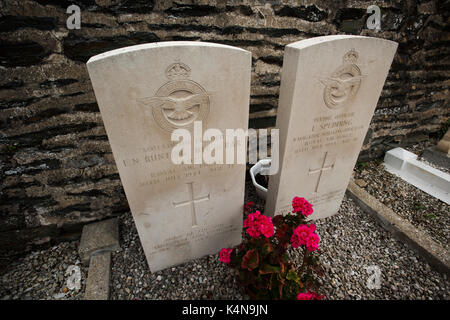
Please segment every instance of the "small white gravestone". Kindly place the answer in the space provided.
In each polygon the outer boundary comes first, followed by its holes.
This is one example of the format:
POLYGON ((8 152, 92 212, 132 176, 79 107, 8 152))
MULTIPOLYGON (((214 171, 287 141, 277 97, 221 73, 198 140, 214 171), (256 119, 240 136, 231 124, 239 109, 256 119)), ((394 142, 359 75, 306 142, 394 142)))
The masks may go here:
POLYGON ((288 214, 291 210, 291 201, 294 196, 304 197, 314 205, 314 219, 327 217, 337 213, 350 178, 397 47, 397 43, 383 39, 358 36, 337 35, 312 38, 287 45, 285 50, 276 126, 280 131, 280 171, 275 175, 270 177, 265 214, 288 214))
POLYGON ((209 254, 214 254, 224 247, 231 247, 241 242, 242 215, 245 180, 245 164, 236 165, 174 164, 171 159, 172 147, 178 143, 171 141, 171 131, 181 128, 193 131, 194 121, 202 121, 202 129, 215 128, 220 130, 241 128, 246 130, 248 125, 251 61, 251 53, 235 47, 208 43, 179 41, 139 45, 111 51, 92 58, 86 63, 119 173, 138 231, 150 269, 153 272, 209 254))
POLYGON ((450 204, 450 174, 444 172, 434 168, 425 163, 419 161, 417 155, 400 147, 389 150, 385 155, 384 160, 384 165, 386 170, 434 197, 439 199, 445 203, 450 204))

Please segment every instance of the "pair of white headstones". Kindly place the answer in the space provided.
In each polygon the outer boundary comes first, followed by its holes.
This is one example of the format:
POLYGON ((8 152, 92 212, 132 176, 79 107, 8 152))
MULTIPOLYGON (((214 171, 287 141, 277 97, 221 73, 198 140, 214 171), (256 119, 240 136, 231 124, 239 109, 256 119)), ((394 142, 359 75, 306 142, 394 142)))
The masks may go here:
MULTIPOLYGON (((211 43, 191 42, 164 42, 127 47, 98 55, 88 60, 87 67, 120 176, 151 272, 153 272, 219 251, 222 247, 233 247, 241 242, 242 220, 245 185, 245 165, 174 165, 171 160, 171 150, 175 143, 170 138, 172 130, 179 128, 191 129, 194 121, 202 121, 203 128, 230 129, 248 129, 248 120, 251 76, 251 53, 243 49, 211 43)), ((328 36, 304 40, 288 45, 285 49, 276 126, 280 131, 279 173, 270 177, 265 215, 289 214, 292 197, 297 196, 304 197, 314 204, 314 220, 335 214, 338 210, 397 47, 395 42, 381 39, 357 36, 328 36)))

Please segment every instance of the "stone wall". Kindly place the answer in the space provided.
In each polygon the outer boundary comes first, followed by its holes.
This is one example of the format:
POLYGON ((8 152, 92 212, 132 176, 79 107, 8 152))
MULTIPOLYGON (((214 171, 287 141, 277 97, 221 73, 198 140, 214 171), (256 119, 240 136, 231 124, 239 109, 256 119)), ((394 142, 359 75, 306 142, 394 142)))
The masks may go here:
POLYGON ((149 42, 176 40, 208 41, 238 46, 253 53, 250 127, 259 128, 270 127, 275 124, 283 51, 285 44, 315 36, 347 33, 381 37, 399 42, 400 46, 380 100, 361 154, 360 159, 380 156, 387 148, 424 139, 441 128, 449 117, 448 96, 450 55, 449 38, 449 1, 376 1, 382 11, 381 33, 366 29, 366 8, 375 2, 334 0, 233 1, 89 0, 0 0, 0 129, 1 152, 0 251, 22 251, 38 244, 77 237, 83 223, 116 215, 129 210, 84 63, 93 55, 120 47, 149 42), (66 7, 75 3, 81 7, 81 30, 68 30, 66 7))

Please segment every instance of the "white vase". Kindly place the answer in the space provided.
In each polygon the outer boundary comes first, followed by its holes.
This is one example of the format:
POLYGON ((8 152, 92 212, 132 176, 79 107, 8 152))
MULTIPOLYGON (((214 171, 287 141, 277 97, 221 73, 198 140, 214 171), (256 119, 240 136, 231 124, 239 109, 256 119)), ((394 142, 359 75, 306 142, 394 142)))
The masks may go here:
POLYGON ((268 174, 270 168, 271 160, 270 158, 260 159, 255 165, 252 166, 250 170, 250 174, 252 181, 253 184, 259 197, 263 199, 266 199, 267 191, 267 189, 256 182, 255 177, 258 174, 264 174, 264 173, 268 174))

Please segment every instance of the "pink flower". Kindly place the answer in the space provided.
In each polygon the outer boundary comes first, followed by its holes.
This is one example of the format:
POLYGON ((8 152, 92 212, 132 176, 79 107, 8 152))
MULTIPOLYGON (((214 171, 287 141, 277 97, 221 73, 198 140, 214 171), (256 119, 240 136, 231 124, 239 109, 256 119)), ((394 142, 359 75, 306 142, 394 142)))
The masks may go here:
POLYGON ((311 204, 304 198, 296 197, 294 197, 292 201, 293 211, 293 213, 295 213, 299 212, 306 217, 312 214, 313 213, 313 209, 311 204))
POLYGON ((247 228, 246 232, 252 237, 259 237, 261 234, 268 238, 274 235, 274 229, 272 219, 263 215, 258 211, 254 212, 256 213, 249 214, 247 218, 244 221, 244 228, 247 228))
POLYGON ((318 249, 318 245, 320 240, 319 236, 315 233, 316 227, 313 223, 309 225, 299 225, 295 230, 294 228, 293 234, 291 238, 291 243, 293 248, 297 248, 301 245, 306 245, 308 251, 314 251, 318 249))
POLYGON ((244 228, 249 227, 252 225, 253 225, 254 221, 256 221, 260 215, 260 213, 261 212, 257 211, 254 213, 249 214, 247 218, 244 221, 244 228))
POLYGON ((305 293, 299 293, 297 296, 297 300, 321 300, 325 298, 325 296, 323 295, 319 295, 314 292, 309 292, 309 291, 305 293))
POLYGON ((227 264, 230 263, 231 259, 230 260, 230 255, 232 251, 232 249, 230 248, 224 248, 220 250, 219 255, 220 261, 227 264))
POLYGON ((252 237, 254 238, 259 237, 260 233, 260 231, 254 226, 247 228, 247 233, 252 237))
POLYGON ((272 219, 271 217, 268 217, 262 216, 265 217, 264 221, 261 226, 261 233, 267 238, 269 238, 274 235, 274 229, 272 219))
POLYGON ((318 249, 320 239, 318 235, 315 233, 310 233, 307 238, 306 243, 306 247, 308 251, 314 251, 318 249))
POLYGON ((297 296, 297 300, 310 300, 312 299, 312 295, 308 292, 304 293, 299 293, 297 296))
POLYGON ((297 248, 301 245, 305 245, 306 243, 306 239, 310 232, 309 226, 305 225, 301 225, 294 229, 293 234, 291 238, 291 243, 293 248, 297 248))

